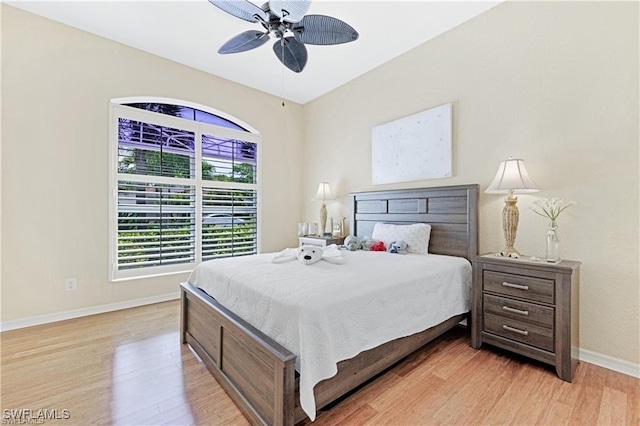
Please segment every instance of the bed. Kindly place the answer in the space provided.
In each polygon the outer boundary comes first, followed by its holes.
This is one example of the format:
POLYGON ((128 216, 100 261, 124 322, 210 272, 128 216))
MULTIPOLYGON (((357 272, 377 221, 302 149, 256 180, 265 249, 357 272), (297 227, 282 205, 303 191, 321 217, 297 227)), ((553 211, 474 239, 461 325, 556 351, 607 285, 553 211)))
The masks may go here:
MULTIPOLYGON (((309 385, 302 382, 302 394, 300 377, 296 372, 296 355, 286 347, 287 343, 278 343, 227 308, 200 288, 188 283, 181 283, 182 305, 181 330, 182 342, 189 344, 251 422, 255 424, 294 424, 306 418, 307 414, 299 404, 300 397, 304 397, 309 385)), ((468 258, 477 254, 477 217, 478 185, 367 192, 352 194, 352 235, 371 236, 375 223, 428 223, 432 226, 429 247, 429 253, 468 258)), ((317 383, 311 390, 316 409, 320 409, 374 376, 456 325, 467 314, 463 312, 447 318, 425 330, 419 330, 387 342, 380 342, 375 346, 338 363, 336 374, 317 383)), ((350 257, 346 260, 358 264, 359 257, 350 257)), ((345 253, 348 257, 358 254, 345 253)), ((331 265, 336 269, 344 266, 331 265)), ((231 306, 226 299, 224 305, 231 306)))

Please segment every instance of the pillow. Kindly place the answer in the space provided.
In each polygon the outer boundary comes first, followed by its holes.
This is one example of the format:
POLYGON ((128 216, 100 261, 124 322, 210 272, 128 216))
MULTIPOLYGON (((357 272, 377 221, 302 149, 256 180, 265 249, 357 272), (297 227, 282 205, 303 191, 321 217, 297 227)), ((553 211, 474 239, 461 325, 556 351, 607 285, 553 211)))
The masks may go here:
POLYGON ((372 235, 372 240, 383 241, 388 248, 392 242, 401 240, 407 243, 407 252, 417 254, 428 254, 428 250, 431 228, 430 224, 418 223, 406 225, 401 225, 382 223, 376 223, 372 235))

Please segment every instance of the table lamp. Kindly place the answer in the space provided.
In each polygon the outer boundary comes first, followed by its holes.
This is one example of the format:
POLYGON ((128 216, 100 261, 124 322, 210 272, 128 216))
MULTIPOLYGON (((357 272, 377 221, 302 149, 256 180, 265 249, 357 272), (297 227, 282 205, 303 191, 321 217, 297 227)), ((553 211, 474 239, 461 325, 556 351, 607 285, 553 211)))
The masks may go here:
POLYGON ((313 201, 322 201, 322 205, 320 209, 320 235, 325 236, 331 236, 331 233, 326 233, 327 212, 326 205, 325 201, 332 200, 336 200, 332 193, 328 182, 321 182, 318 187, 317 195, 313 199, 313 201))
POLYGON ((501 162, 495 177, 485 192, 489 194, 508 194, 504 201, 505 205, 502 212, 503 218, 503 227, 505 242, 505 247, 502 253, 504 256, 521 255, 514 247, 516 236, 519 217, 519 212, 516 205, 517 197, 513 194, 527 193, 531 193, 539 191, 536 184, 531 179, 524 165, 524 160, 511 158, 501 162))

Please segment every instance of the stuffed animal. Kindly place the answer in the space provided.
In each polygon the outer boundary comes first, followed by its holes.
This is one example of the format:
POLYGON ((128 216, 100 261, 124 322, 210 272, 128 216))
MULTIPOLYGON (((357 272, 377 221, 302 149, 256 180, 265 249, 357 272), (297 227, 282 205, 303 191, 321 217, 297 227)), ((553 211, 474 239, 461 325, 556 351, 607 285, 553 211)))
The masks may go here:
POLYGON ((398 241, 393 241, 390 245, 389 249, 388 250, 389 253, 398 254, 407 254, 407 250, 408 244, 404 241, 400 240, 398 241))
POLYGON ((349 236, 344 240, 344 245, 347 249, 351 251, 355 251, 361 248, 363 246, 362 245, 359 239, 355 236, 349 236))
POLYGON ((282 263, 295 260, 298 260, 305 265, 310 265, 321 260, 334 264, 342 264, 346 262, 340 251, 337 245, 333 244, 328 246, 323 247, 311 245, 306 245, 296 248, 286 248, 271 259, 271 263, 282 263))
POLYGON ((371 250, 371 248, 374 243, 374 241, 370 238, 365 236, 361 242, 361 246, 363 250, 367 251, 371 250))
POLYGON ((321 260, 323 256, 323 251, 322 247, 310 245, 302 245, 297 250, 296 256, 303 264, 308 265, 315 263, 321 260))
POLYGON ((387 250, 384 243, 385 242, 379 241, 377 242, 376 242, 371 246, 370 251, 379 251, 386 252, 387 250))

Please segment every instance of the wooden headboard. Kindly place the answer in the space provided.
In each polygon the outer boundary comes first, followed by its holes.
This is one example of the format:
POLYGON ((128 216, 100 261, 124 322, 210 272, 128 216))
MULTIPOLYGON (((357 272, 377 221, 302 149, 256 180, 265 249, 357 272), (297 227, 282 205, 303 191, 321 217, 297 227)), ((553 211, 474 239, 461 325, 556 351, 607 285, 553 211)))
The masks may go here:
POLYGON ((432 226, 429 248, 429 253, 459 256, 469 259, 478 254, 478 203, 479 185, 453 186, 352 193, 351 220, 351 234, 360 237, 371 236, 375 223, 380 222, 397 224, 420 223, 428 223, 432 226))

